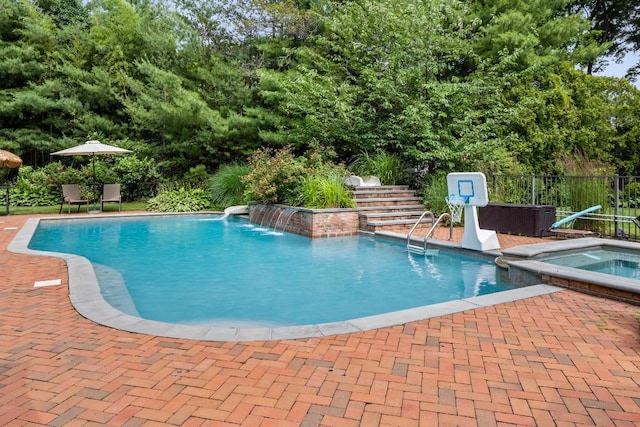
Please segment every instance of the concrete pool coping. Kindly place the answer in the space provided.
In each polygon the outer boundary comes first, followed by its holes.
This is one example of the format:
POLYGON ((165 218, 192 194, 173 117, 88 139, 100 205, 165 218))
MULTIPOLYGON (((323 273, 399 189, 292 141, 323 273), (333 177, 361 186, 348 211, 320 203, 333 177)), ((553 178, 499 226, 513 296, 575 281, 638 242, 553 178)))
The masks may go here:
POLYGON ((526 245, 510 248, 503 251, 502 262, 508 264, 510 277, 514 278, 523 283, 539 281, 541 276, 554 277, 571 281, 588 283, 607 288, 615 289, 634 294, 640 294, 640 280, 607 274, 571 267, 558 265, 545 262, 545 258, 566 254, 576 253, 588 250, 615 250, 615 251, 640 253, 640 243, 591 237, 526 245))
MULTIPOLYGON (((279 327, 234 327, 214 325, 182 325, 148 320, 126 314, 114 308, 105 301, 101 293, 93 266, 86 258, 70 254, 32 250, 27 247, 35 231, 41 220, 75 220, 81 218, 57 217, 29 218, 6 248, 11 252, 29 255, 54 257, 63 259, 67 265, 69 281, 69 297, 73 306, 80 315, 101 325, 126 331, 173 338, 192 339, 207 341, 252 341, 279 340, 318 337, 371 330, 494 305, 556 292, 564 288, 543 284, 538 284, 501 292, 377 315, 344 321, 310 325, 279 327)), ((109 215, 108 218, 142 216, 138 214, 109 215)), ((403 236, 386 233, 383 237, 391 239, 403 236)), ((105 217, 89 215, 81 219, 96 219, 105 217)), ((443 242, 442 247, 449 249, 456 246, 443 242)), ((439 242, 432 242, 437 247, 439 242)))

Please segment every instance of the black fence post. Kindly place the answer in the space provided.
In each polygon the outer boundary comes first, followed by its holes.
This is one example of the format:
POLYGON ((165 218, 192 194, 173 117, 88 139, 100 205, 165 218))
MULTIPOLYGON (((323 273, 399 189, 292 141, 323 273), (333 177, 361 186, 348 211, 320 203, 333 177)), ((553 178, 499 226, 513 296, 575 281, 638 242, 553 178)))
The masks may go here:
POLYGON ((618 174, 615 174, 614 177, 614 234, 617 238, 621 235, 619 227, 618 217, 619 213, 619 180, 620 178, 618 174))

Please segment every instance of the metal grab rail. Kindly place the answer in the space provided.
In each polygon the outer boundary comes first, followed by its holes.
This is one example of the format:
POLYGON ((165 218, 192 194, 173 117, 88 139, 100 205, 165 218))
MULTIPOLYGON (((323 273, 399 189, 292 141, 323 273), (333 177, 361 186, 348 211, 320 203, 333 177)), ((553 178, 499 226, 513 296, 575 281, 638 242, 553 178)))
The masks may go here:
MULTIPOLYGON (((411 244, 411 236, 415 230, 422 221, 424 217, 428 215, 431 217, 432 227, 424 238, 423 243, 422 252, 426 254, 427 248, 426 249, 428 240, 431 236, 438 225, 443 219, 447 217, 451 218, 451 213, 444 213, 439 216, 436 221, 435 216, 431 211, 425 211, 420 217, 414 225, 409 232, 407 236, 407 250, 415 249, 419 249, 419 247, 411 244)), ((449 241, 453 240, 453 221, 450 221, 450 232, 449 241)))
POLYGON ((433 212, 430 211, 426 211, 422 213, 422 214, 413 226, 409 232, 407 236, 407 247, 412 246, 410 243, 411 236, 415 230, 422 221, 425 216, 429 215, 431 218, 432 225, 435 221, 435 216, 433 212))
MULTIPOLYGON (((449 213, 444 213, 439 216, 439 217, 435 222, 430 230, 425 237, 423 242, 424 250, 426 251, 427 242, 431 235, 435 229, 435 228, 445 217, 449 217, 451 220, 451 214, 449 213)), ((449 241, 453 240, 453 221, 450 221, 450 232, 449 241)))

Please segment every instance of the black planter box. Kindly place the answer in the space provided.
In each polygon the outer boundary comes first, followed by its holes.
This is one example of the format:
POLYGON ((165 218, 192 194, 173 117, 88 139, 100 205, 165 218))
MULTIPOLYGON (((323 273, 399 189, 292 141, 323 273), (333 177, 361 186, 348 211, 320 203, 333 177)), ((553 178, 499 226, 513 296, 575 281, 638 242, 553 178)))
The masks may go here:
POLYGON ((505 233, 536 237, 552 236, 554 234, 548 230, 555 221, 556 209, 554 205, 533 205, 515 204, 489 203, 484 207, 478 208, 478 219, 480 228, 505 233))

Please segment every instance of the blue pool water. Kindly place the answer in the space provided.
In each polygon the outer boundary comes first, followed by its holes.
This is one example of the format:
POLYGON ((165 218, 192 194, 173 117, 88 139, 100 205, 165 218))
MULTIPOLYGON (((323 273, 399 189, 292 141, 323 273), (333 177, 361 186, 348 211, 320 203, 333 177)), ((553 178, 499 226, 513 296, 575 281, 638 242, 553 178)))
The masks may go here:
POLYGON ((620 251, 615 251, 603 249, 594 250, 546 258, 543 261, 556 265, 575 268, 639 280, 640 280, 640 256, 636 253, 628 253, 620 251))
POLYGON ((93 265, 105 300, 123 312, 147 319, 173 323, 240 326, 281 326, 314 324, 347 320, 512 289, 511 285, 501 280, 493 261, 440 251, 437 255, 427 257, 409 253, 402 244, 361 236, 319 239, 312 239, 288 233, 275 233, 236 219, 219 220, 208 216, 163 216, 157 217, 105 218, 98 219, 41 221, 29 245, 31 249, 70 253, 86 257, 93 265))

